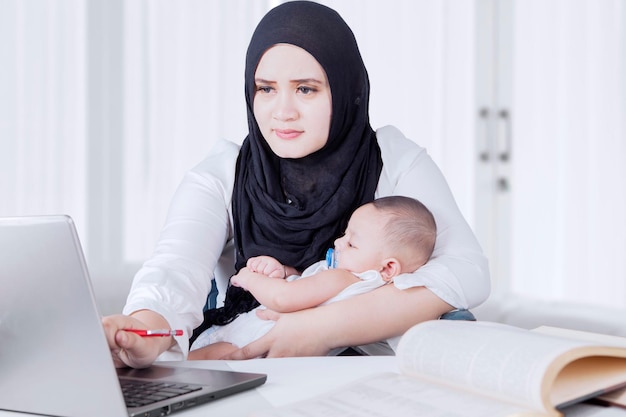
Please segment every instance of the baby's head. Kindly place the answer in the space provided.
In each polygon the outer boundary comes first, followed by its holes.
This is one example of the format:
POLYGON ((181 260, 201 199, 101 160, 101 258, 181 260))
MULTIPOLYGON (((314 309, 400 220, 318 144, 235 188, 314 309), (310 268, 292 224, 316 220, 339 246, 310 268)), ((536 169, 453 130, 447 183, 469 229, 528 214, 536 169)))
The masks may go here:
POLYGON ((384 279, 389 280, 402 273, 415 271, 429 260, 434 248, 437 230, 433 215, 422 203, 412 198, 401 196, 390 196, 375 200, 358 208, 351 217, 344 235, 335 241, 335 249, 337 253, 337 267, 356 272, 371 270, 380 271, 384 279))

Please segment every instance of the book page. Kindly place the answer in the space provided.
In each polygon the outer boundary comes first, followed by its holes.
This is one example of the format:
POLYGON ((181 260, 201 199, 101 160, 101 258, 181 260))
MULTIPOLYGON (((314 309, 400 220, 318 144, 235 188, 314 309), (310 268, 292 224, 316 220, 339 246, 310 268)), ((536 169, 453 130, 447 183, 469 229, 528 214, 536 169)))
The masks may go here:
POLYGON ((626 408, 626 388, 622 388, 614 391, 608 394, 602 395, 597 398, 598 402, 606 404, 623 408, 626 408))
POLYGON ((561 328, 550 326, 541 326, 531 330, 533 332, 560 337, 571 338, 577 340, 585 340, 597 345, 618 347, 622 347, 626 348, 626 337, 617 336, 597 333, 561 328))
POLYGON ((444 417, 478 417, 493 416, 508 417, 545 416, 545 414, 532 412, 524 407, 500 402, 460 391, 451 391, 447 388, 404 375, 392 373, 385 373, 362 379, 320 396, 276 409, 259 411, 252 414, 253 417, 386 417, 413 416, 444 417))
POLYGON ((454 321, 439 320, 421 323, 409 330, 402 338, 398 348, 399 369, 402 372, 425 380, 457 387, 461 389, 487 396, 492 396, 521 405, 528 405, 537 410, 544 410, 541 395, 541 389, 543 376, 551 363, 559 356, 576 347, 589 345, 585 342, 537 334, 530 331, 498 323, 454 321))
POLYGON ((573 351, 571 356, 582 356, 578 359, 575 359, 568 363, 556 376, 550 394, 551 402, 562 405, 566 405, 590 398, 616 390, 626 385, 626 361, 624 357, 601 356, 594 355, 591 348, 583 348, 578 351, 573 351))

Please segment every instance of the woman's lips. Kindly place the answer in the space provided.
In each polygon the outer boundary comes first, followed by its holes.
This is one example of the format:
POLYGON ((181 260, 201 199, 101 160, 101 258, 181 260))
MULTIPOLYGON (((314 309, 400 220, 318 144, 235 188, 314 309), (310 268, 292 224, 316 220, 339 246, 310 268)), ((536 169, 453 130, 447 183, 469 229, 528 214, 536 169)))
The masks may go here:
POLYGON ((274 131, 277 137, 288 140, 297 138, 298 137, 303 133, 302 131, 290 129, 275 129, 274 131))

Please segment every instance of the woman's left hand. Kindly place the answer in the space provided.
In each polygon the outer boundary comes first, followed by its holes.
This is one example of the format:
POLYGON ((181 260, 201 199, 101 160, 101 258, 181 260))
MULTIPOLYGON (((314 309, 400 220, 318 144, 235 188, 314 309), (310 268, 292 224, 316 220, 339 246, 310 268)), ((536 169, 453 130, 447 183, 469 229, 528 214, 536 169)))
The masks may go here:
POLYGON ((333 348, 325 345, 319 335, 324 333, 314 326, 315 320, 309 320, 310 310, 304 310, 291 313, 280 313, 267 309, 259 309, 256 314, 262 319, 276 321, 275 325, 266 335, 234 352, 223 359, 240 360, 264 357, 324 356, 333 348))
POLYGON ((414 325, 422 321, 435 319, 454 308, 425 287, 417 287, 400 290, 393 286, 383 286, 373 291, 343 300, 318 307, 302 310, 291 313, 279 313, 269 310, 257 313, 261 319, 272 319, 277 323, 266 335, 234 352, 226 359, 248 359, 260 357, 317 356, 327 355, 332 349, 343 346, 358 346, 400 335, 414 325))

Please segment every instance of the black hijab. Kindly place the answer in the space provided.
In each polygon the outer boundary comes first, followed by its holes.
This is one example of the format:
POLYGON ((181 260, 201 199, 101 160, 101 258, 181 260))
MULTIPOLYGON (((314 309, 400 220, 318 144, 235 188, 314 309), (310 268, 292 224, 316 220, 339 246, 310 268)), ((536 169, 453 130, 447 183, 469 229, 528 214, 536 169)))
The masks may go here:
MULTIPOLYGON (((369 123, 369 78, 352 31, 337 12, 325 6, 309 1, 293 1, 278 6, 267 13, 254 32, 247 52, 245 71, 245 87, 249 132, 243 143, 237 162, 233 199, 234 237, 236 252, 236 271, 240 270, 251 256, 268 255, 300 271, 322 258, 335 239, 342 234, 353 211, 362 204, 373 200, 382 167, 382 161, 375 134, 369 123), (322 149, 300 159, 283 159, 273 153, 261 133, 253 113, 256 68, 263 54, 270 48, 278 43, 287 43, 303 48, 315 58, 326 72, 332 95, 332 116, 328 140, 322 149)), ((247 311, 259 304, 248 293, 235 287, 230 287, 226 296, 225 307, 230 311, 225 320, 217 320, 221 324, 230 321, 240 312, 247 311)))

